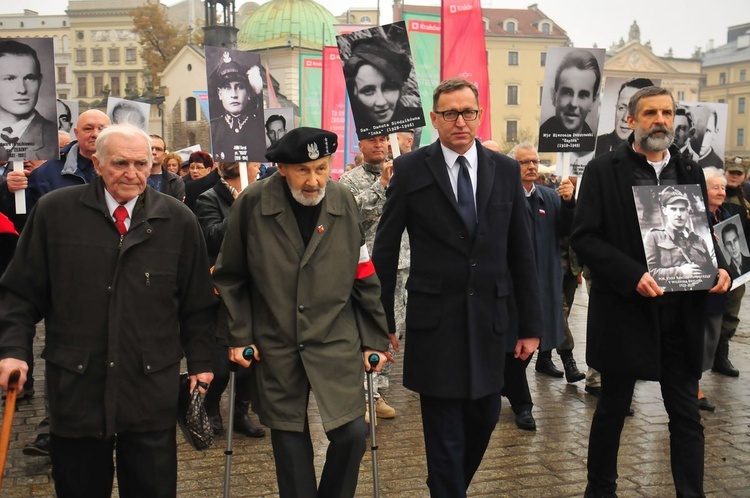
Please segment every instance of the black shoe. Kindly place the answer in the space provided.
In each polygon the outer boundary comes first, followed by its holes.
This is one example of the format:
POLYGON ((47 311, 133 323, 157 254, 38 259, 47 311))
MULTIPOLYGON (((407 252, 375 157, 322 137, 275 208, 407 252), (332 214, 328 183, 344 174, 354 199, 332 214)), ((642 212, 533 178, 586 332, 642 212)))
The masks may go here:
POLYGON ((698 400, 699 408, 701 410, 709 411, 711 412, 715 411, 716 407, 714 404, 709 401, 707 397, 703 397, 698 400))
POLYGON ((50 434, 38 434, 35 441, 27 445, 22 449, 22 454, 29 456, 49 456, 50 438, 50 434))
POLYGON ((523 430, 534 431, 536 430, 536 423, 534 418, 530 410, 524 410, 515 415, 515 422, 518 428, 523 430))
POLYGON ((584 498, 617 498, 617 494, 613 492, 597 492, 592 490, 588 484, 584 494, 584 498))
POLYGON ((578 369, 577 364, 573 356, 572 351, 562 351, 560 355, 564 368, 566 381, 569 383, 577 382, 585 379, 585 374, 578 369))
POLYGON ((724 358, 715 360, 713 366, 712 371, 726 376, 735 377, 739 377, 740 373, 738 369, 736 369, 728 358, 724 358))
POLYGON ((221 415, 217 411, 217 413, 208 415, 210 425, 214 435, 221 435, 223 432, 223 423, 221 415))
POLYGON ((264 437, 266 433, 264 429, 253 422, 248 413, 249 404, 237 404, 235 407, 234 431, 246 435, 246 436, 255 438, 264 437))
POLYGON ((537 358, 536 365, 535 367, 536 371, 556 378, 561 378, 564 376, 564 372, 558 369, 554 364, 551 359, 545 358, 537 358))
POLYGON ((586 385, 585 388, 585 392, 586 392, 598 398, 601 396, 601 387, 597 386, 592 386, 586 385))

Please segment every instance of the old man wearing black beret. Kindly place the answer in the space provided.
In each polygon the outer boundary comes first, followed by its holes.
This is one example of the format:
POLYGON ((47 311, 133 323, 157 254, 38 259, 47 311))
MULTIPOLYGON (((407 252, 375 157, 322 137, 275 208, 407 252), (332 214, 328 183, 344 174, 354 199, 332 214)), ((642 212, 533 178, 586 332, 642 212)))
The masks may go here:
POLYGON ((265 180, 249 185, 237 199, 229 216, 227 232, 214 271, 214 282, 229 312, 230 359, 255 371, 253 403, 262 423, 271 429, 280 498, 307 496, 352 497, 355 493, 360 462, 365 450, 366 426, 364 421, 363 382, 367 356, 376 351, 382 359, 376 370, 385 362, 389 338, 380 299, 380 285, 366 249, 356 203, 348 188, 329 179, 332 157, 337 147, 337 135, 321 129, 299 128, 289 132, 266 152, 267 160, 278 163, 278 172, 265 180), (307 412, 309 394, 312 389, 329 442, 325 467, 317 486, 307 412), (242 351, 252 345, 256 354, 250 362, 242 358, 242 351))

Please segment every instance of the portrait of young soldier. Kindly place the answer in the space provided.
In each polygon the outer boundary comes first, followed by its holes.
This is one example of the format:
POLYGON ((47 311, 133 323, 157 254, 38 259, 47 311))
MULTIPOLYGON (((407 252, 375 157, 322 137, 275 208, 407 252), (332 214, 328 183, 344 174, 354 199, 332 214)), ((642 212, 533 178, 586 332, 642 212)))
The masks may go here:
MULTIPOLYGON (((212 61, 215 65, 208 78, 209 88, 209 112, 211 116, 211 134, 213 159, 217 161, 263 161, 266 148, 264 120, 262 100, 263 82, 260 70, 259 55, 215 47, 206 47, 206 60, 212 61)), ((211 67, 210 61, 207 66, 207 71, 211 67)))

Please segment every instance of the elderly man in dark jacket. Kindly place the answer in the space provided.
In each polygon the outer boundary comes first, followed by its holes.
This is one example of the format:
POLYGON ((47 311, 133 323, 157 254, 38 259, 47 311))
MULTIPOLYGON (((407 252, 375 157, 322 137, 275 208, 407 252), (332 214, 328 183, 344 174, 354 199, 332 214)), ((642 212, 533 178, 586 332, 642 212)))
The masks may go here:
POLYGON ((268 150, 266 157, 277 164, 280 170, 269 178, 249 186, 236 200, 229 215, 226 235, 214 270, 214 281, 229 314, 230 358, 245 367, 251 364, 241 356, 245 346, 253 345, 256 395, 252 400, 262 423, 271 428, 280 498, 316 496, 344 498, 354 496, 366 437, 363 407, 365 359, 376 351, 384 362, 389 342, 384 313, 380 301, 380 285, 366 247, 356 203, 348 188, 329 179, 330 167, 337 144, 336 135, 328 131, 305 127, 292 130, 268 150), (310 391, 314 392, 329 445, 319 486, 316 479, 307 410, 310 391))
MULTIPOLYGON (((591 426, 588 456, 588 484, 585 496, 590 498, 615 497, 617 482, 617 457, 621 432, 630 404, 636 380, 659 380, 669 420, 672 474, 678 497, 703 497, 704 441, 696 393, 702 369, 705 301, 706 291, 664 293, 649 273, 632 188, 636 185, 699 184, 706 199, 705 180, 698 164, 680 156, 676 147, 670 147, 674 133, 674 100, 666 88, 648 87, 637 91, 630 100, 628 123, 635 133, 616 149, 593 160, 585 170, 573 224, 571 244, 581 260, 590 268, 592 277, 587 330, 587 363, 601 372, 601 394, 591 426)), ((726 292, 731 284, 726 269, 719 269, 717 283, 709 292, 726 292)))
POLYGON ((39 199, 20 240, 16 256, 0 281, 0 386, 6 389, 10 371, 20 369, 22 385, 26 375, 27 336, 34 334, 35 324, 44 318, 46 327, 45 359, 51 422, 51 457, 57 495, 102 497, 111 495, 114 467, 112 452, 116 448, 119 494, 123 497, 176 497, 177 468, 175 427, 181 357, 185 354, 192 387, 199 382, 210 383, 215 299, 212 292, 205 246, 197 220, 181 202, 145 187, 151 163, 150 138, 132 125, 116 125, 99 134, 93 159, 98 174, 89 185, 60 189, 39 199))

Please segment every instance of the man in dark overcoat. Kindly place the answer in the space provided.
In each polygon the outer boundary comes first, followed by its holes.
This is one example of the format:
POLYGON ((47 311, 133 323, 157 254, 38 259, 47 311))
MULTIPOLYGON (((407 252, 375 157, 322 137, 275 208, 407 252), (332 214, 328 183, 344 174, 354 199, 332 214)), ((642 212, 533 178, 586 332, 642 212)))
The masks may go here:
POLYGON ((112 456, 114 448, 120 497, 176 497, 177 477, 176 424, 180 363, 185 355, 192 389, 198 382, 210 384, 215 299, 212 290, 204 241, 196 218, 180 201, 145 187, 151 164, 151 144, 148 135, 131 125, 115 125, 99 133, 93 158, 98 175, 90 184, 59 189, 42 197, 29 217, 14 258, 0 282, 0 386, 6 388, 11 370, 21 370, 20 386, 26 377, 27 337, 34 334, 36 323, 45 318, 46 339, 42 356, 46 361, 46 381, 50 415, 52 473, 58 497, 110 497, 115 467, 112 456))
POLYGON ((524 359, 537 349, 542 331, 540 301, 527 208, 517 162, 484 147, 474 138, 482 116, 476 86, 461 78, 444 80, 433 92, 432 125, 438 130, 439 141, 396 159, 374 245, 374 262, 383 286, 382 299, 391 333, 395 333, 394 296, 402 231, 408 230, 411 247, 411 271, 407 284, 406 334, 409 344, 405 351, 403 385, 420 394, 430 491, 432 497, 456 498, 464 496, 479 465, 500 413, 503 372, 512 292, 521 317, 515 354, 524 359))
MULTIPOLYGON (((675 102, 667 89, 648 87, 637 91, 630 100, 628 122, 635 133, 613 151, 598 157, 588 164, 583 177, 572 229, 571 244, 582 262, 590 268, 592 277, 587 330, 587 364, 601 372, 601 393, 593 419, 589 441, 587 497, 614 497, 617 485, 617 456, 624 419, 628 412, 636 380, 659 380, 669 420, 672 472, 678 496, 703 497, 704 439, 699 413, 697 391, 702 368, 705 291, 664 293, 649 273, 632 189, 634 185, 698 184, 707 199, 705 181, 699 166, 691 160, 683 158, 671 143, 674 135, 675 102)), ((709 292, 727 292, 731 281, 726 269, 719 269, 716 284, 709 292)))
POLYGON ((376 370, 382 367, 390 340, 380 300, 380 286, 366 247, 357 204, 348 188, 329 179, 332 156, 337 147, 336 135, 328 131, 304 127, 290 131, 267 151, 267 160, 278 163, 278 172, 266 179, 249 185, 236 199, 230 212, 224 241, 215 266, 214 281, 228 312, 230 359, 247 368, 251 364, 241 356, 246 346, 254 347, 255 391, 252 396, 253 406, 263 424, 270 427, 280 498, 316 496, 347 498, 355 495, 360 463, 365 450, 364 387, 365 358, 376 351, 382 359, 376 370), (330 444, 319 485, 317 483, 307 413, 310 390, 314 394, 330 444))

